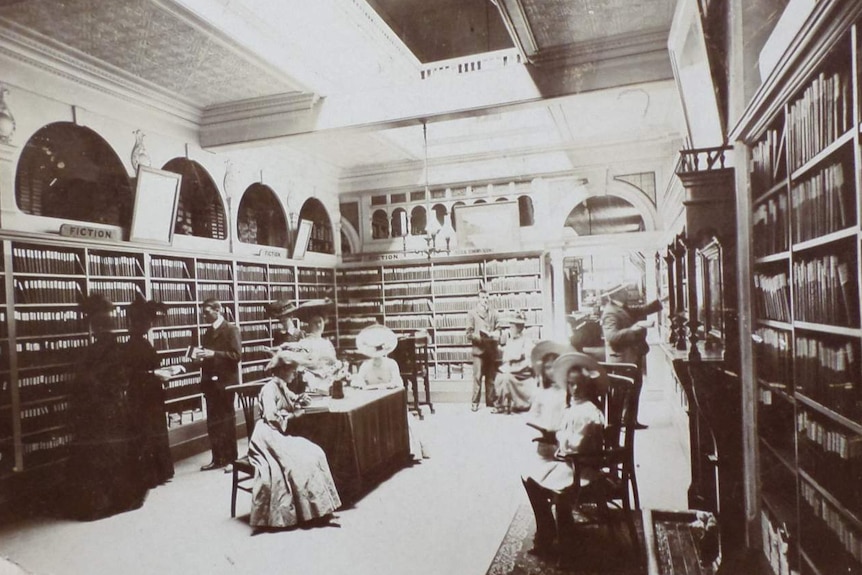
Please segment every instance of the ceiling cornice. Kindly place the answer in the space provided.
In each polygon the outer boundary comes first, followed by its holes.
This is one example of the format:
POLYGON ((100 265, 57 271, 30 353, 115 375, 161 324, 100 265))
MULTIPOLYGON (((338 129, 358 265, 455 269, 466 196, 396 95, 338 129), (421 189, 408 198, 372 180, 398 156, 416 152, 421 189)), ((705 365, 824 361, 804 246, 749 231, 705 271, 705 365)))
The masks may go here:
POLYGON ((636 34, 626 34, 601 38, 586 42, 575 42, 560 46, 543 49, 532 59, 532 63, 538 66, 576 65, 620 58, 625 58, 650 52, 659 52, 668 53, 667 42, 669 28, 642 31, 636 34))
POLYGON ((0 17, 0 50, 13 59, 99 92, 176 117, 185 122, 199 125, 202 117, 201 108, 169 91, 67 46, 60 44, 52 39, 0 17))
POLYGON ((296 91, 287 93, 219 104, 205 108, 203 113, 202 126, 222 122, 249 121, 260 111, 264 111, 269 115, 280 115, 298 112, 310 112, 319 99, 318 95, 313 93, 296 91))

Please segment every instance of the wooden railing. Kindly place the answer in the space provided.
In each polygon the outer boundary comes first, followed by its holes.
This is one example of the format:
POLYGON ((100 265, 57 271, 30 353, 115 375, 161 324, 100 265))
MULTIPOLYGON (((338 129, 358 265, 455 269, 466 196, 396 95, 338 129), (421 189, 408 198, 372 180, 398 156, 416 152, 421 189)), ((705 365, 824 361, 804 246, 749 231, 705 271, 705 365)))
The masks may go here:
POLYGON ((721 170, 732 167, 732 158, 728 152, 733 148, 729 146, 706 148, 683 150, 680 151, 680 160, 676 172, 678 174, 702 172, 716 170, 721 170))

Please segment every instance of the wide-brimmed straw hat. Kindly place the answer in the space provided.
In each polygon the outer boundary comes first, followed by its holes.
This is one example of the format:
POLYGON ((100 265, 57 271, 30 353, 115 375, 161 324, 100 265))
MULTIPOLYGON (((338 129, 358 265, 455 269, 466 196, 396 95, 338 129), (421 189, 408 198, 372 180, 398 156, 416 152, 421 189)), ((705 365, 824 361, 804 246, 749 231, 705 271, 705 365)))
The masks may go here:
POLYGON ((522 326, 526 325, 526 314, 522 311, 518 311, 506 313, 501 315, 500 319, 498 320, 498 324, 503 325, 510 325, 517 324, 522 326))
POLYGON ((382 357, 386 356, 396 348, 398 339, 397 335, 388 327, 378 324, 373 324, 362 329, 357 335, 355 341, 357 351, 368 358, 382 357))
POLYGON ((599 364, 597 360, 586 354, 574 351, 562 354, 554 361, 553 368, 553 377, 556 382, 561 385, 565 385, 569 370, 573 367, 580 367, 585 369, 590 373, 590 377, 595 380, 603 387, 607 379, 605 370, 599 364))
POLYGON ((298 350, 281 348, 273 352, 273 356, 265 367, 265 370, 271 370, 283 365, 294 365, 300 367, 312 364, 311 355, 307 352, 298 350))
POLYGON ((542 340, 533 347, 531 354, 531 363, 538 372, 538 366, 548 354, 554 354, 558 356, 562 355, 562 354, 574 352, 575 350, 570 344, 549 340, 542 340))
POLYGON ((275 302, 267 306, 267 312, 270 318, 280 318, 291 315, 297 308, 297 305, 292 301, 283 299, 275 302))
POLYGON ((335 308, 335 302, 328 298, 310 300, 300 303, 290 314, 295 317, 306 323, 312 318, 316 316, 324 317, 332 313, 335 308))

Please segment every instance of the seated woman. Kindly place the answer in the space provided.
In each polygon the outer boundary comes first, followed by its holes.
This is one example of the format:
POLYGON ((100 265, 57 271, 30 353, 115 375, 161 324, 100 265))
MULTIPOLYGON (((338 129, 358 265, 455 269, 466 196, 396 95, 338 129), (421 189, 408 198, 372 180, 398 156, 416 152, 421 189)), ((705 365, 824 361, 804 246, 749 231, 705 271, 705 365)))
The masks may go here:
POLYGON ((327 393, 337 374, 342 368, 341 362, 336 358, 336 351, 332 343, 323 336, 325 325, 325 319, 320 311, 316 311, 307 316, 307 332, 297 343, 298 347, 308 353, 308 362, 303 368, 303 378, 310 391, 327 393))
POLYGON ((267 367, 272 373, 272 377, 261 389, 258 406, 261 415, 249 443, 249 458, 255 469, 250 524, 256 528, 276 527, 283 528, 311 521, 327 522, 341 503, 325 454, 320 447, 304 438, 289 435, 290 421, 303 415, 304 397, 291 390, 291 385, 295 383, 297 366, 307 363, 308 355, 288 350, 277 351, 267 367))
POLYGON ((532 554, 545 555, 553 553, 553 540, 562 540, 565 534, 573 525, 571 506, 579 490, 598 476, 598 469, 581 469, 579 484, 575 485, 575 475, 572 466, 563 458, 567 455, 601 450, 604 416, 594 403, 597 388, 601 386, 604 373, 594 359, 582 353, 576 352, 559 355, 553 367, 555 381, 565 381, 567 389, 567 403, 556 435, 557 441, 556 460, 548 461, 521 477, 536 518, 536 532, 532 554), (556 505, 556 520, 551 510, 556 505))
POLYGON ((530 360, 530 352, 534 342, 525 335, 526 318, 524 312, 519 311, 509 318, 510 326, 508 334, 505 338, 502 350, 502 360, 495 381, 495 389, 497 398, 493 413, 510 413, 514 411, 525 411, 529 409, 536 386, 535 375, 530 360))
MULTIPOLYGON (((390 328, 377 324, 366 327, 357 334, 356 341, 357 351, 368 358, 360 366, 357 373, 351 380, 351 385, 360 388, 400 388, 404 386, 398 363, 387 355, 397 347, 397 336, 390 328)), ((420 460, 429 457, 423 443, 413 428, 412 421, 408 416, 408 431, 411 457, 415 460, 420 460)))

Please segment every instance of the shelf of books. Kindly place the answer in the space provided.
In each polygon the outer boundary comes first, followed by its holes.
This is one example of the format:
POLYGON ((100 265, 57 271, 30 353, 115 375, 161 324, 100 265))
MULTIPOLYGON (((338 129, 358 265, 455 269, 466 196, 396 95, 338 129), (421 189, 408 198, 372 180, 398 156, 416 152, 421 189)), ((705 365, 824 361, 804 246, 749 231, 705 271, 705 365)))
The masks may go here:
POLYGON ((859 79, 853 73, 860 53, 858 25, 836 34, 833 47, 818 54, 789 100, 776 103, 774 117, 749 142, 752 195, 754 350, 759 402, 757 419, 761 500, 761 520, 764 552, 776 573, 862 573, 862 407, 860 303, 860 194, 859 79))
POLYGON ((531 254, 508 257, 477 257, 448 261, 433 260, 429 263, 352 267, 339 269, 337 287, 338 319, 338 343, 340 349, 353 349, 356 333, 369 324, 381 323, 400 333, 427 332, 430 337, 430 379, 435 380, 471 380, 472 359, 470 343, 465 335, 468 313, 477 306, 479 289, 483 287, 489 292, 492 307, 500 314, 512 311, 524 311, 527 317, 527 325, 534 337, 539 338, 544 320, 542 293, 543 277, 540 256, 531 254))
POLYGON ((164 366, 184 364, 190 369, 166 382, 166 413, 169 426, 203 417, 203 397, 199 386, 200 373, 187 358, 188 347, 199 345, 207 326, 202 321, 200 304, 208 297, 217 297, 225 307, 227 318, 240 326, 243 342, 241 369, 243 382, 262 378, 272 342, 272 322, 267 313, 267 304, 278 298, 299 302, 300 298, 332 297, 334 274, 332 269, 303 268, 267 261, 238 261, 230 258, 204 257, 131 248, 124 249, 57 240, 1 239, 0 292, 0 480, 18 472, 36 470, 64 461, 72 438, 66 422, 77 356, 92 342, 86 322, 78 310, 79 299, 89 294, 102 293, 115 304, 116 333, 121 342, 128 338, 126 309, 138 295, 167 304, 167 314, 154 325, 149 336, 164 366))

